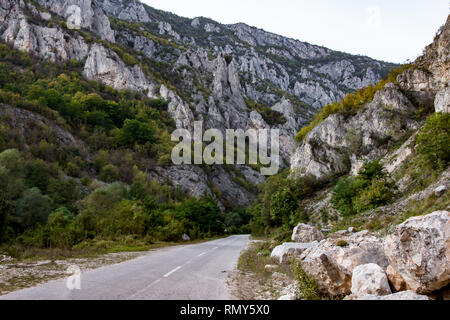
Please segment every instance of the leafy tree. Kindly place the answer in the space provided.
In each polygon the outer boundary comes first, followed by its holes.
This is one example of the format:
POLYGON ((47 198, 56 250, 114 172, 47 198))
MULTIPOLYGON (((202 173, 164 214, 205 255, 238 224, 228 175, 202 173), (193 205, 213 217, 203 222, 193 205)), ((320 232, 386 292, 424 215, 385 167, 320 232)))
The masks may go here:
POLYGON ((16 209, 12 218, 13 222, 17 225, 19 230, 25 230, 33 227, 37 224, 46 224, 49 213, 50 215, 52 205, 52 201, 49 197, 42 194, 38 188, 32 188, 25 191, 20 199, 16 203, 16 209))
POLYGON ((0 153, 0 166, 2 166, 9 170, 11 174, 18 175, 22 175, 24 170, 25 163, 23 158, 19 151, 16 149, 9 149, 0 153))
POLYGON ((190 221, 190 227, 197 226, 201 233, 213 235, 223 233, 224 229, 224 219, 216 202, 211 196, 205 196, 198 200, 194 198, 192 198, 184 202, 177 210, 178 216, 181 221, 184 217, 190 221))
POLYGON ((153 132, 152 128, 149 124, 141 122, 137 120, 126 119, 123 127, 120 131, 116 137, 117 143, 121 146, 134 146, 135 143, 140 144, 144 144, 148 142, 152 143, 156 142, 153 132))
POLYGON ((48 194, 53 200, 54 207, 59 208, 57 207, 65 206, 71 210, 75 212, 76 210, 75 206, 75 202, 81 198, 80 192, 74 179, 66 179, 57 177, 59 178, 51 178, 48 187, 48 194))
POLYGON ((294 214, 298 207, 298 203, 289 187, 284 187, 272 195, 271 199, 270 208, 271 219, 276 225, 287 224, 289 223, 289 219, 292 214, 294 214))

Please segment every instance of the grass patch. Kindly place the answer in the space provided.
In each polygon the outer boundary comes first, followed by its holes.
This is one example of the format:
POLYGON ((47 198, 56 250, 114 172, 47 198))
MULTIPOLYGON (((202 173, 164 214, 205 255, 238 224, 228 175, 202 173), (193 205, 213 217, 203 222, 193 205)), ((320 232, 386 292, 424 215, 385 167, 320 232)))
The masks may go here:
POLYGON ((304 271, 300 261, 297 259, 292 259, 291 264, 292 272, 297 282, 297 293, 301 296, 303 300, 320 300, 321 298, 320 292, 317 284, 314 279, 310 278, 305 271, 304 271))
POLYGON ((410 202, 405 213, 399 217, 397 221, 399 224, 404 222, 410 218, 420 216, 426 215, 434 212, 444 210, 448 210, 450 203, 450 193, 448 190, 442 197, 438 197, 433 193, 423 201, 414 201, 410 202))
POLYGON ((239 258, 238 265, 238 269, 243 272, 251 272, 258 276, 259 278, 264 279, 268 279, 271 275, 271 273, 265 270, 265 266, 269 264, 274 264, 270 257, 270 254, 274 246, 268 241, 263 242, 257 242, 253 243, 245 250, 243 252, 239 258))

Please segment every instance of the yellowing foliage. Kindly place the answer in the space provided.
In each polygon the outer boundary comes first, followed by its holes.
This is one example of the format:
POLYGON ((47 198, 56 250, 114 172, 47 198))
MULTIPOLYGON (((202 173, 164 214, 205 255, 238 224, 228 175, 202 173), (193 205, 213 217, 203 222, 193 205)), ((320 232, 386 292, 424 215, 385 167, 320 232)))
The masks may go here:
POLYGON ((382 79, 376 86, 372 85, 356 91, 355 93, 347 94, 344 99, 339 102, 335 102, 326 106, 320 111, 316 115, 312 122, 307 126, 302 128, 297 135, 296 138, 297 143, 301 143, 307 135, 310 132, 318 125, 331 115, 334 114, 340 114, 348 116, 354 114, 366 104, 372 101, 376 92, 380 90, 388 83, 395 83, 398 76, 408 69, 412 67, 412 65, 403 65, 402 67, 392 70, 389 74, 387 79, 382 79))

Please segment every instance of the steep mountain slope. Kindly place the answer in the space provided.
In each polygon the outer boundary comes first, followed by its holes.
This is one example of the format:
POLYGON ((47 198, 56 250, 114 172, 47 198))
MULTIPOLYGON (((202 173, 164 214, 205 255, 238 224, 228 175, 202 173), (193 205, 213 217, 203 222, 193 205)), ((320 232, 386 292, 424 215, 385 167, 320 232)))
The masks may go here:
MULTIPOLYGON (((15 48, 54 62, 77 60, 83 65, 82 76, 121 90, 126 89, 139 91, 151 98, 161 97, 168 102, 167 111, 178 128, 192 129, 194 120, 203 120, 206 128, 228 129, 281 128, 281 153, 284 167, 288 165, 295 145, 294 134, 309 121, 318 108, 341 98, 345 93, 380 80, 394 65, 363 57, 348 55, 276 35, 241 24, 226 26, 205 18, 187 19, 153 9, 136 1, 117 0, 93 1, 24 0, 10 1, 2 0, 0 12, 0 38, 15 48)), ((166 166, 152 167, 151 176, 170 181, 197 196, 207 193, 219 198, 222 205, 231 204, 244 207, 254 196, 252 186, 265 180, 257 171, 245 165, 229 171, 219 167, 208 170, 198 167, 166 166)))
POLYGON ((450 15, 432 42, 415 62, 390 73, 389 77, 377 84, 347 95, 342 101, 328 105, 318 112, 311 124, 301 129, 297 136, 298 146, 292 157, 291 169, 278 176, 269 178, 256 202, 247 209, 252 216, 250 224, 253 233, 269 236, 270 240, 256 244, 242 254, 241 280, 252 276, 262 279, 266 273, 273 273, 272 279, 265 276, 261 282, 267 288, 275 281, 277 272, 289 265, 297 284, 279 292, 282 300, 313 299, 377 300, 449 300, 450 278, 450 191, 450 51, 450 15))
MULTIPOLYGON (((350 172, 356 175, 364 162, 385 157, 394 146, 407 140, 420 128, 424 120, 424 115, 434 112, 448 112, 450 103, 449 96, 449 83, 450 79, 449 68, 449 20, 436 37, 434 43, 427 47, 423 54, 416 62, 386 84, 377 91, 369 103, 361 105, 358 100, 353 103, 344 101, 341 109, 333 112, 309 132, 299 146, 291 159, 291 171, 304 175, 312 175, 319 179, 350 172)), ((406 160, 405 156, 394 165, 386 160, 389 166, 390 173, 396 169, 406 160)))
POLYGON ((309 222, 327 230, 341 230, 350 226, 385 231, 409 217, 448 208, 449 169, 450 153, 449 80, 450 56, 449 52, 450 18, 437 34, 434 41, 414 63, 391 72, 387 79, 377 84, 347 95, 342 101, 331 104, 319 111, 310 125, 302 128, 296 138, 299 144, 291 159, 291 169, 278 177, 268 179, 258 202, 249 209, 253 214, 253 229, 255 233, 268 233, 280 227, 278 237, 284 237, 300 221, 309 222))

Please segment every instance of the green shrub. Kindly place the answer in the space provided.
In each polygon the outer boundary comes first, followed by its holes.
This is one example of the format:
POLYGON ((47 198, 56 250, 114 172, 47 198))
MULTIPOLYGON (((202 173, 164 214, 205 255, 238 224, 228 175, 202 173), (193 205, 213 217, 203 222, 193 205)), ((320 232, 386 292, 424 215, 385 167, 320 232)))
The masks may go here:
POLYGON ((144 236, 145 234, 148 223, 148 215, 146 215, 143 208, 132 201, 126 200, 116 204, 109 214, 105 216, 101 223, 102 227, 102 233, 106 236, 129 235, 133 235, 144 236))
POLYGON ((100 179, 105 182, 110 183, 118 181, 119 177, 119 169, 115 166, 111 164, 108 164, 101 169, 100 174, 100 179))
POLYGON ((285 124, 287 120, 286 119, 280 112, 273 110, 269 107, 250 99, 246 99, 245 101, 247 106, 249 110, 256 111, 262 116, 266 123, 272 126, 285 124))
POLYGON ((18 227, 22 231, 29 229, 33 227, 37 224, 46 224, 48 216, 51 212, 52 202, 51 198, 42 194, 38 188, 32 188, 25 191, 20 199, 16 202, 16 209, 14 213, 12 218, 14 222, 18 227))
POLYGON ((446 167, 450 160, 450 114, 446 113, 437 113, 429 117, 420 133, 417 137, 416 141, 417 147, 417 151, 433 169, 442 169, 446 167))
POLYGON ((9 170, 12 174, 19 175, 23 174, 25 163, 23 158, 19 151, 16 149, 9 149, 0 153, 0 166, 2 166, 9 170))
POLYGON ((147 142, 153 143, 156 141, 154 136, 152 127, 149 124, 141 122, 137 120, 126 119, 123 128, 119 132, 116 137, 117 143, 121 146, 127 146, 132 147, 135 143, 143 145, 147 142))
POLYGON ((393 185, 384 179, 374 179, 371 184, 368 188, 362 191, 356 199, 354 199, 354 207, 357 213, 364 212, 369 210, 374 209, 392 202, 394 196, 393 189, 393 185))
POLYGON ((61 207, 49 215, 48 220, 46 227, 48 231, 48 247, 71 248, 74 244, 75 240, 74 227, 72 223, 74 218, 71 212, 65 207, 61 207))
POLYGON ((65 170, 68 175, 72 177, 80 177, 81 171, 81 169, 75 164, 71 162, 68 162, 66 166, 66 170, 65 170))
POLYGON ((99 172, 101 171, 101 169, 110 163, 110 158, 108 152, 104 150, 100 150, 96 156, 95 156, 93 164, 94 164, 95 169, 99 172))
POLYGON ((382 165, 379 161, 373 161, 371 162, 366 162, 357 177, 346 177, 342 178, 333 189, 333 193, 331 201, 330 201, 334 208, 338 210, 342 216, 350 216, 376 208, 389 203, 394 199, 395 191, 395 185, 385 171, 382 165))
POLYGON ((337 241, 336 245, 340 247, 346 247, 348 246, 348 242, 344 240, 341 240, 337 241))

